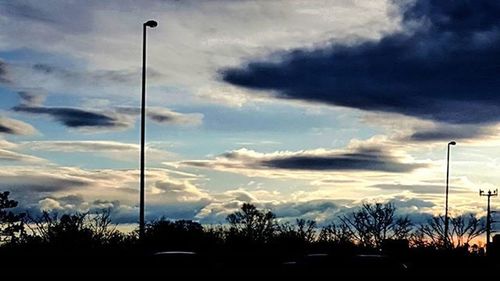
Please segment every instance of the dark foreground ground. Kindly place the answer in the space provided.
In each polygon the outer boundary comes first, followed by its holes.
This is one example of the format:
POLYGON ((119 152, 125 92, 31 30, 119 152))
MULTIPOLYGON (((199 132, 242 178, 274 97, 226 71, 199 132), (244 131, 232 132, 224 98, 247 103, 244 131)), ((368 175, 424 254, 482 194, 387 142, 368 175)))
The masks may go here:
POLYGON ((364 254, 314 253, 291 257, 280 256, 275 253, 257 254, 258 253, 204 254, 178 251, 150 253, 133 253, 126 251, 111 254, 104 252, 87 254, 74 252, 56 253, 39 252, 23 253, 13 251, 9 252, 3 251, 0 257, 0 271, 7 275, 26 276, 64 276, 68 277, 99 276, 120 276, 124 277, 135 276, 184 277, 196 276, 238 279, 252 277, 271 277, 289 278, 328 277, 330 281, 340 277, 374 276, 384 277, 419 278, 431 278, 437 276, 496 276, 500 276, 500 259, 481 256, 457 256, 442 252, 413 254, 405 256, 368 255, 364 254))

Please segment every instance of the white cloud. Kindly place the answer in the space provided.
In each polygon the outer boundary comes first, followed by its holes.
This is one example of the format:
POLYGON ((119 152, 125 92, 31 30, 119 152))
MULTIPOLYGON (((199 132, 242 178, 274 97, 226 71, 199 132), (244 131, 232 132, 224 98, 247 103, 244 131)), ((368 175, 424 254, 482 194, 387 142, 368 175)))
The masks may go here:
POLYGON ((40 210, 45 211, 49 211, 47 212, 53 211, 57 211, 61 209, 63 209, 62 208, 58 201, 51 198, 46 198, 44 199, 43 199, 38 202, 40 207, 40 210))
POLYGON ((158 181, 155 183, 155 187, 158 191, 158 195, 159 194, 167 200, 172 200, 181 202, 192 201, 197 201, 206 199, 210 198, 207 192, 203 191, 191 182, 188 180, 184 180, 166 179, 164 180, 158 181))

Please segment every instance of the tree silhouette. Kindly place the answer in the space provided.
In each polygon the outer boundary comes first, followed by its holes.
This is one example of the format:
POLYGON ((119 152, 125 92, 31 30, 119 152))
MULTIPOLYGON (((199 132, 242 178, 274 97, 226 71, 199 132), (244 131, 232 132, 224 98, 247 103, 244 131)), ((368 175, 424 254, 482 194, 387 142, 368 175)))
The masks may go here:
POLYGON ((294 225, 287 222, 278 225, 277 228, 278 235, 277 239, 284 239, 289 241, 292 240, 303 243, 313 243, 316 239, 316 229, 317 225, 315 221, 302 219, 297 219, 294 225))
POLYGON ((332 223, 322 228, 319 235, 318 240, 321 242, 327 243, 348 244, 354 244, 354 237, 351 230, 347 224, 342 222, 340 223, 332 223))
POLYGON ((483 221, 478 219, 472 214, 468 214, 450 218, 451 230, 448 235, 448 241, 450 241, 449 245, 445 245, 445 241, 444 227, 445 221, 444 216, 436 216, 431 218, 427 223, 420 226, 416 232, 419 238, 414 240, 416 244, 431 246, 441 248, 452 247, 461 247, 466 246, 475 238, 485 232, 485 225, 483 221))
POLYGON ((249 241, 262 242, 268 242, 273 238, 276 233, 277 229, 275 218, 276 218, 275 214, 270 211, 260 211, 253 205, 248 203, 242 204, 241 210, 227 216, 226 220, 229 222, 229 236, 233 237, 237 236, 249 241))
POLYGON ((462 215, 451 219, 452 227, 452 231, 456 239, 457 247, 468 246, 471 241, 475 238, 484 233, 486 229, 484 222, 475 217, 472 213, 468 215, 462 215))
MULTIPOLYGON (((419 230, 422 233, 421 238, 429 240, 428 244, 432 246, 440 247, 444 247, 446 241, 445 236, 444 230, 445 220, 444 216, 436 216, 431 218, 428 222, 420 227, 419 230)), ((450 239, 448 239, 448 241, 453 241, 450 239)), ((451 239, 451 234, 450 237, 451 239)))
POLYGON ((344 233, 351 236, 354 241, 365 247, 369 247, 380 248, 384 240, 389 239, 409 239, 412 228, 412 225, 410 221, 407 217, 397 217, 395 214, 396 209, 393 204, 389 203, 383 204, 378 203, 374 204, 365 203, 360 210, 353 212, 348 215, 344 215, 339 218, 341 222, 340 230, 344 233))
POLYGON ((116 226, 111 222, 109 209, 94 213, 86 213, 64 214, 60 216, 56 213, 43 212, 40 216, 34 218, 28 215, 28 224, 26 224, 30 229, 31 235, 27 238, 30 242, 46 244, 60 249, 77 248, 85 249, 103 246, 107 244, 116 244, 122 242, 124 235, 116 230, 116 226))
POLYGON ((17 207, 18 203, 17 201, 9 199, 10 192, 6 191, 0 193, 0 244, 7 243, 13 243, 17 241, 22 235, 24 228, 23 219, 25 215, 24 213, 17 214, 7 210, 17 207))

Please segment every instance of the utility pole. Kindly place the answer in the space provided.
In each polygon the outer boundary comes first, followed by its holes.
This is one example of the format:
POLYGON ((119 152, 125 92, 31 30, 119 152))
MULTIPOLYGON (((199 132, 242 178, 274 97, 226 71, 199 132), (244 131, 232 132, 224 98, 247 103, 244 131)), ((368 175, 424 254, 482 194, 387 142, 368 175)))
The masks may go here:
POLYGON ((492 223, 491 216, 490 202, 492 196, 498 196, 498 189, 497 189, 492 192, 490 189, 487 193, 482 190, 479 191, 479 195, 487 197, 487 212, 486 231, 486 250, 488 250, 489 242, 490 244, 491 228, 491 221, 492 223))

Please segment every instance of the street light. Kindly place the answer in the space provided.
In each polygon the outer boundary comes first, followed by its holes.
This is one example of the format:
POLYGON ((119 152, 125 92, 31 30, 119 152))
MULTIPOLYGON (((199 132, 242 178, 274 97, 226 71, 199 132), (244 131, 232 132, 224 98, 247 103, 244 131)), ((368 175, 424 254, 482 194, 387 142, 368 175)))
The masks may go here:
POLYGON ((140 210, 139 233, 139 237, 142 238, 144 237, 145 229, 145 214, 144 210, 145 188, 145 109, 146 87, 146 31, 147 27, 154 28, 159 24, 156 21, 152 20, 143 23, 143 46, 142 69, 142 91, 141 114, 141 148, 140 165, 141 169, 140 176, 140 210))
POLYGON ((456 145, 456 141, 452 141, 448 143, 447 148, 447 162, 446 183, 446 189, 445 210, 445 221, 444 232, 445 246, 447 247, 449 242, 448 239, 449 220, 448 213, 448 204, 449 184, 449 172, 450 152, 450 146, 452 145, 456 145))

